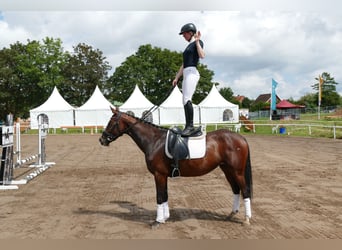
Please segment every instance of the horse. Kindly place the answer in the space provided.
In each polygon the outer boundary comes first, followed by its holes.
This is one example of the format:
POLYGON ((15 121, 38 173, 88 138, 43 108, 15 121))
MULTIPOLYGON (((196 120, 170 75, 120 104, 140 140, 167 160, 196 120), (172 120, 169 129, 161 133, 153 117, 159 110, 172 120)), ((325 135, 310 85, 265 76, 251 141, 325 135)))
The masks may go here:
MULTIPOLYGON (((221 129, 206 133, 206 152, 204 158, 179 160, 179 169, 181 169, 181 177, 192 177, 205 175, 218 167, 222 170, 233 191, 233 207, 231 213, 227 216, 227 220, 232 220, 239 211, 241 193, 243 198, 245 209, 245 220, 241 223, 249 225, 251 217, 251 200, 253 191, 252 178, 252 173, 249 147, 246 139, 239 134, 230 131, 226 129, 221 129)), ((155 221, 150 225, 155 228, 164 223, 170 216, 168 201, 168 189, 167 185, 168 179, 172 177, 172 159, 168 158, 165 152, 165 146, 168 129, 154 124, 120 111, 111 107, 113 114, 99 139, 100 145, 107 146, 125 133, 129 135, 144 154, 148 171, 154 176, 156 190, 157 214, 155 221)))
POLYGON ((255 125, 243 115, 240 115, 239 118, 240 121, 242 121, 242 123, 247 131, 251 131, 255 132, 255 125))

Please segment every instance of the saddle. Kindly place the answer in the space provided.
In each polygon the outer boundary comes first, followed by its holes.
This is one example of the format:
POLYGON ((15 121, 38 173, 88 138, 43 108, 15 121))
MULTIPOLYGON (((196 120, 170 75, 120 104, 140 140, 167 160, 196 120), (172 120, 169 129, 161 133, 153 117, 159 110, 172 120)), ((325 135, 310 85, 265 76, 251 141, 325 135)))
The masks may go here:
POLYGON ((181 176, 178 165, 178 160, 200 158, 204 157, 205 153, 206 145, 205 146, 206 139, 205 134, 202 133, 201 127, 195 130, 191 136, 182 137, 182 130, 178 127, 172 127, 168 132, 165 145, 165 152, 168 157, 173 160, 171 177, 181 176))

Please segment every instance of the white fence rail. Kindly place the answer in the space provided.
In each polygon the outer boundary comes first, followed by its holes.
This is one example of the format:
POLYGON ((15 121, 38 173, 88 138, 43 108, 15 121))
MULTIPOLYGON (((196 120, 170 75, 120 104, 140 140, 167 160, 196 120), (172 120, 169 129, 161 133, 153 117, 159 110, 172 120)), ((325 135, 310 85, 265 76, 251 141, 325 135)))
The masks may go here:
MULTIPOLYGON (((338 125, 324 125, 320 124, 300 123, 256 123, 252 120, 248 121, 253 124, 253 132, 257 134, 261 127, 269 127, 270 133, 275 134, 279 133, 284 134, 291 135, 296 134, 299 130, 306 131, 306 135, 312 136, 315 131, 321 132, 325 134, 329 134, 335 139, 342 138, 342 126, 338 125), (283 129, 281 132, 281 127, 283 129)), ((212 124, 216 130, 221 127, 225 127, 233 131, 238 132, 240 131, 240 126, 244 126, 242 120, 241 123, 234 124, 230 123, 220 123, 212 124)), ((316 136, 319 137, 321 136, 316 136)))

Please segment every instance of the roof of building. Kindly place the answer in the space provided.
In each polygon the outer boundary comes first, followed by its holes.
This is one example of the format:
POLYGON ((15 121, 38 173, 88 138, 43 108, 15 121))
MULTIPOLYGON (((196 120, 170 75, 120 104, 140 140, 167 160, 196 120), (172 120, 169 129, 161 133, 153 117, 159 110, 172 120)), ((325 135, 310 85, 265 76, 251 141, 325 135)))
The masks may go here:
MULTIPOLYGON (((271 94, 262 94, 258 96, 254 102, 254 103, 258 103, 260 102, 265 103, 269 103, 271 98, 271 94)), ((281 100, 277 94, 276 96, 277 102, 280 102, 281 100)))

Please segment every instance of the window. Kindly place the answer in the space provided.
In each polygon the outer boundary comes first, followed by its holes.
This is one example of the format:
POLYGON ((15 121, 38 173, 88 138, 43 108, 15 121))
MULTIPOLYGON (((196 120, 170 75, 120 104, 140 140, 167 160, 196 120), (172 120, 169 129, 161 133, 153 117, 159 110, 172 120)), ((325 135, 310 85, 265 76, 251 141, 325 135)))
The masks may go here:
POLYGON ((233 114, 232 110, 228 109, 226 109, 225 111, 224 109, 223 116, 223 121, 229 121, 233 120, 233 114))

